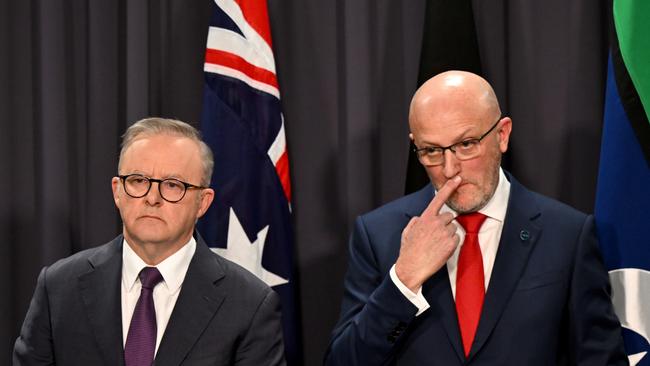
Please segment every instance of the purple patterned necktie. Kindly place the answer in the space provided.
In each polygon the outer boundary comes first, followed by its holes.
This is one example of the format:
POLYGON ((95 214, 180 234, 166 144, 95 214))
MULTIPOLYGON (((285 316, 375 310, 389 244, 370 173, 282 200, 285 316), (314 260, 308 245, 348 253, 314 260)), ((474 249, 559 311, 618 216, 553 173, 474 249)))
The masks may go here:
POLYGON ((144 267, 139 275, 142 286, 141 292, 134 311, 129 328, 124 351, 125 361, 126 366, 150 366, 153 362, 156 343, 157 328, 155 310, 153 299, 153 288, 164 279, 156 267, 144 267))

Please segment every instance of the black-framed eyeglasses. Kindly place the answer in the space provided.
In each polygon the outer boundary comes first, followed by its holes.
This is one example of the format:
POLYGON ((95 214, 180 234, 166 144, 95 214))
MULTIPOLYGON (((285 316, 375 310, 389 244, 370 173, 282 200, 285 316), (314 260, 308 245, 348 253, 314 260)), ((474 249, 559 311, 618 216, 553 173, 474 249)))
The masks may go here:
POLYGON ((149 192, 153 182, 158 183, 158 189, 161 196, 164 200, 173 203, 177 203, 183 199, 188 189, 207 189, 208 187, 194 185, 174 178, 160 179, 155 179, 139 174, 130 174, 126 175, 118 175, 122 182, 126 193, 133 198, 140 198, 146 196, 149 192))
POLYGON ((458 160, 467 160, 472 159, 482 154, 481 141, 494 130, 503 117, 499 117, 499 119, 494 123, 490 129, 478 138, 469 138, 445 147, 433 146, 428 146, 420 148, 414 148, 413 150, 424 165, 433 166, 444 164, 444 154, 447 149, 453 152, 458 160))

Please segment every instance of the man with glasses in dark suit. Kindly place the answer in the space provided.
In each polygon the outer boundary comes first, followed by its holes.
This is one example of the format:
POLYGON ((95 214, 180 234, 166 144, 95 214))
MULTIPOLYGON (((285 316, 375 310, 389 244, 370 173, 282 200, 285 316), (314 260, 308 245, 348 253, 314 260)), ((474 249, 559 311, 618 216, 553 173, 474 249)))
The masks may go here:
POLYGON ((13 365, 153 365, 271 365, 285 365, 278 297, 270 288, 248 271, 213 253, 195 231, 196 221, 206 212, 214 197, 214 191, 209 186, 213 165, 212 153, 195 129, 184 122, 159 118, 149 118, 137 122, 128 129, 123 138, 117 176, 112 179, 113 198, 123 221, 123 233, 107 244, 80 252, 41 270, 33 298, 14 350, 13 365))

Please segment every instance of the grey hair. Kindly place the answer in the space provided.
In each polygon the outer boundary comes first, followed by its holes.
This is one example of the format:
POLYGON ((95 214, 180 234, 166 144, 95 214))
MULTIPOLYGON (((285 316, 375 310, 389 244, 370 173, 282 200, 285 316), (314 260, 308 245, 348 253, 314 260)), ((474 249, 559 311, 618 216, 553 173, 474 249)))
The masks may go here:
POLYGON ((148 137, 156 135, 169 135, 189 138, 197 143, 200 149, 201 161, 203 168, 203 176, 200 184, 203 186, 209 186, 211 180, 214 164, 213 154, 210 148, 202 139, 200 132, 192 126, 179 120, 152 117, 139 120, 128 128, 122 137, 121 148, 118 165, 118 170, 121 169, 123 157, 126 151, 134 141, 142 137, 148 137))

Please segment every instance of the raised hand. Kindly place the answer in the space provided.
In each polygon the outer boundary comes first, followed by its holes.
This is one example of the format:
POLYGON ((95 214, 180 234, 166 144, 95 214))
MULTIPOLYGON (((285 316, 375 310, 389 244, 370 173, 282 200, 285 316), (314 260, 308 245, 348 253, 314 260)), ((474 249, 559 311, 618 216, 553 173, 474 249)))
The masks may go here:
POLYGON ((456 226, 452 222, 455 216, 448 212, 440 214, 440 209, 461 183, 461 178, 457 176, 446 182, 420 216, 413 217, 402 232, 400 252, 395 269, 399 280, 412 291, 417 292, 424 282, 440 269, 447 261, 453 253, 459 243, 459 237, 456 233, 456 226))

